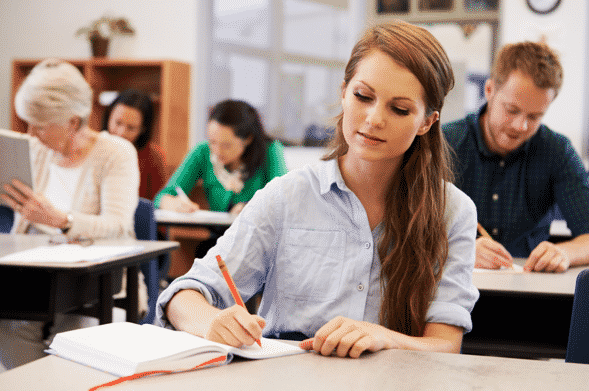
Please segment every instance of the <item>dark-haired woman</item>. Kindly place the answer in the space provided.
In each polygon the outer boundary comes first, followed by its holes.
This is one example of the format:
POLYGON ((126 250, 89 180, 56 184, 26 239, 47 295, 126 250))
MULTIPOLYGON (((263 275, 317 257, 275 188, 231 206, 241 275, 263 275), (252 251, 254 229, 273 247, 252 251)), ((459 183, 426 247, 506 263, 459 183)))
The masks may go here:
POLYGON ((160 189, 164 186, 166 178, 165 154, 161 147, 151 141, 153 129, 154 113, 153 104, 149 96, 142 92, 132 89, 127 89, 119 94, 106 110, 103 117, 103 128, 110 133, 121 137, 131 142, 137 148, 140 174, 139 196, 152 200, 160 189))
POLYGON ((155 207, 182 212, 192 212, 199 209, 199 205, 178 196, 176 188, 180 187, 186 195, 190 193, 199 179, 203 180, 204 191, 211 211, 228 211, 237 213, 253 196, 256 191, 262 188, 271 180, 286 173, 286 165, 283 154, 283 147, 280 142, 271 140, 265 133, 259 116, 255 108, 243 101, 233 100, 225 100, 214 106, 209 115, 207 130, 207 140, 199 144, 189 153, 163 189, 159 192, 154 201, 155 207))

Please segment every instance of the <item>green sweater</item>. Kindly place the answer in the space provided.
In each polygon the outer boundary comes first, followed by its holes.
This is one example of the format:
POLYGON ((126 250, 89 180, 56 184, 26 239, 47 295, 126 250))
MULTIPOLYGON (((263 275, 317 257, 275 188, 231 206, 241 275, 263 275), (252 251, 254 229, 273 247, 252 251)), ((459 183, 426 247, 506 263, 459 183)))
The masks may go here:
POLYGON ((248 202, 253 196, 256 191, 262 188, 275 177, 283 175, 287 172, 286 165, 283 154, 283 145, 277 141, 270 143, 268 147, 265 164, 256 170, 255 174, 244 183, 244 187, 240 193, 225 190, 214 174, 213 167, 210 161, 210 151, 208 142, 204 141, 196 145, 187 155, 182 163, 169 180, 165 187, 154 198, 154 207, 159 208, 162 195, 168 195, 177 196, 176 189, 178 185, 187 195, 191 192, 198 180, 202 178, 205 194, 212 211, 227 211, 231 206, 241 202, 248 202))

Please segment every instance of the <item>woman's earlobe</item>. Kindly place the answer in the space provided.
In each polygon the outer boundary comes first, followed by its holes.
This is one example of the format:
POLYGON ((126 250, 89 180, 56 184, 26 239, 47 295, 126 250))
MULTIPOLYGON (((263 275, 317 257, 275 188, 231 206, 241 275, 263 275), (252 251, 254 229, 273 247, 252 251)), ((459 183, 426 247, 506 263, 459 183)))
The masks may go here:
POLYGON ((439 111, 435 111, 427 117, 424 124, 419 130, 417 133, 419 136, 426 134, 431 128, 439 119, 439 111))

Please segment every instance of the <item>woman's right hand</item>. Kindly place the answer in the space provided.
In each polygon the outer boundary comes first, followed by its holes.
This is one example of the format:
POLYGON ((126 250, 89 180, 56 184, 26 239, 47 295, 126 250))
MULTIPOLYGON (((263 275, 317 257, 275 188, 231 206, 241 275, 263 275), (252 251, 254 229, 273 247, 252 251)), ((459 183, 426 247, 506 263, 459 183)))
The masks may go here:
POLYGON ((265 320, 259 316, 250 314, 246 309, 236 304, 217 313, 208 327, 205 334, 206 339, 236 347, 240 347, 244 345, 250 346, 262 337, 262 331, 265 326, 265 320))
POLYGON ((183 213, 191 213, 196 211, 200 209, 198 204, 191 201, 180 196, 165 195, 161 198, 160 205, 160 209, 170 210, 183 213))

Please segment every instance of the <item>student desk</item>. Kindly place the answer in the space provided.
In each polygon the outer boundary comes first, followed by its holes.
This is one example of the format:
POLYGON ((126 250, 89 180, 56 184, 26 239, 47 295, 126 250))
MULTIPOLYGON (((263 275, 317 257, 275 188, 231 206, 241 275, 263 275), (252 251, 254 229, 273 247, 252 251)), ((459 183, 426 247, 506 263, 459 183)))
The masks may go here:
MULTIPOLYGON (((55 314, 69 312, 87 304, 97 304, 98 317, 101 324, 112 322, 114 276, 125 267, 127 268, 127 297, 122 303, 127 312, 127 321, 138 322, 138 268, 140 263, 166 253, 178 247, 178 243, 167 241, 143 241, 132 239, 114 239, 112 240, 96 240, 94 244, 113 245, 141 245, 145 248, 139 253, 117 257, 110 260, 97 262, 63 263, 57 264, 17 262, 0 262, 0 275, 2 279, 0 286, 0 318, 34 320, 51 322, 54 318, 55 314)), ((16 252, 47 245, 50 237, 45 235, 24 235, 0 234, 0 257, 16 252)))
MULTIPOLYGON (((463 345, 463 353, 496 355, 525 358, 565 358, 576 278, 585 267, 574 267, 563 273, 533 273, 473 272, 473 282, 480 292, 480 297, 472 312, 473 331, 465 335, 463 345)), ((516 259, 515 263, 521 265, 525 264, 525 259, 516 259)))
MULTIPOLYGON (((469 390, 538 390, 565 391, 586 390, 589 383, 589 365, 443 353, 416 352, 397 350, 387 350, 363 355, 358 359, 327 357, 312 353, 262 360, 249 360, 236 359, 228 365, 198 370, 192 372, 135 380, 115 386, 99 389, 104 391, 131 390, 240 390, 244 391, 309 390, 330 390, 345 391, 372 390, 403 391, 438 390, 442 391, 469 390)), ((87 390, 92 387, 116 379, 114 376, 55 356, 49 356, 0 374, 0 388, 8 390, 43 390, 66 391, 87 390)))
POLYGON ((180 248, 171 254, 170 267, 168 273, 168 277, 173 278, 183 275, 189 270, 193 263, 195 256, 196 247, 200 242, 211 238, 211 230, 223 230, 233 222, 236 216, 228 213, 218 212, 214 212, 207 210, 200 210, 194 213, 180 213, 166 210, 156 209, 155 216, 159 231, 165 239, 172 240, 180 242, 180 248))

